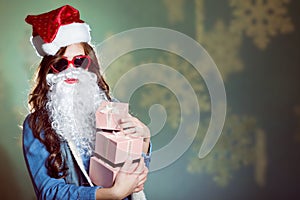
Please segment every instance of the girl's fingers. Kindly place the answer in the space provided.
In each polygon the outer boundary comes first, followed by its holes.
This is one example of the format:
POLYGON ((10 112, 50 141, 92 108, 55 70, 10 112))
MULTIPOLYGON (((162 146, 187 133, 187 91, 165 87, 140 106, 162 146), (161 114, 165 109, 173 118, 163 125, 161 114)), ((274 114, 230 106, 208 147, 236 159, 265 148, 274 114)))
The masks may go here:
POLYGON ((137 132, 137 129, 135 127, 131 128, 123 129, 123 133, 126 135, 129 134, 133 134, 137 132))
POLYGON ((126 117, 128 118, 124 118, 120 119, 120 123, 124 123, 131 122, 135 121, 133 117, 126 117))
POLYGON ((134 192, 138 192, 142 190, 144 190, 144 185, 147 179, 147 173, 145 174, 140 175, 138 179, 139 179, 136 187, 134 190, 134 192))
POLYGON ((145 182, 147 178, 148 172, 149 171, 147 167, 145 166, 143 171, 141 175, 139 177, 140 182, 144 181, 145 182))
POLYGON ((131 121, 127 122, 120 122, 120 126, 125 129, 128 128, 135 127, 136 125, 131 121))
POLYGON ((142 186, 139 186, 134 189, 134 193, 142 191, 144 189, 144 185, 140 185, 142 186))
POLYGON ((142 185, 146 182, 148 173, 148 169, 145 165, 144 168, 140 175, 139 174, 138 181, 138 186, 142 185))
POLYGON ((141 128, 137 127, 133 127, 135 128, 124 129, 123 132, 125 135, 129 135, 135 137, 143 137, 144 135, 144 134, 141 130, 141 128))
POLYGON ((147 178, 147 175, 143 177, 139 177, 138 186, 141 185, 142 185, 146 182, 147 178), (140 178, 141 178, 141 179, 140 180, 140 178))
MULTIPOLYGON (((120 122, 120 126, 124 129, 135 128, 133 127, 137 128, 137 131, 139 131, 143 133, 145 132, 149 132, 149 131, 148 127, 139 120, 136 118, 131 116, 131 117, 124 118, 120 119, 119 124, 120 122)), ((145 134, 148 135, 150 134, 145 134)))
POLYGON ((138 165, 136 169, 136 172, 139 174, 143 173, 144 168, 145 166, 144 159, 141 158, 138 165))
POLYGON ((149 168, 145 167, 147 169, 144 169, 143 173, 140 175, 138 179, 139 179, 137 186, 135 189, 135 191, 140 191, 144 189, 144 185, 147 179, 148 169, 149 168))
POLYGON ((127 173, 131 173, 137 169, 135 168, 136 169, 132 169, 132 161, 133 161, 130 157, 128 158, 127 158, 123 166, 121 167, 120 172, 127 173))

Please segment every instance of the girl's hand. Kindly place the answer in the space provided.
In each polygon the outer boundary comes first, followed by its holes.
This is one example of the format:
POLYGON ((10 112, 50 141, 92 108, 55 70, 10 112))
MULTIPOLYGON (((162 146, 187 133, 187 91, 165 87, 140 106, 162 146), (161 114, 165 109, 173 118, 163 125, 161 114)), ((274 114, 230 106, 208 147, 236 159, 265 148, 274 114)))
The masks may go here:
POLYGON ((138 192, 143 190, 144 188, 144 183, 146 182, 149 169, 148 171, 148 169, 145 165, 144 167, 144 170, 143 171, 140 175, 138 179, 139 181, 138 185, 135 189, 134 192, 138 192))
POLYGON ((150 132, 149 128, 139 120, 136 118, 130 115, 129 117, 121 119, 120 121, 120 125, 125 135, 129 135, 135 137, 143 137, 144 141, 143 146, 143 151, 144 153, 148 153, 149 144, 151 135, 150 132))
POLYGON ((121 199, 122 199, 131 194, 134 192, 142 191, 141 190, 142 187, 143 189, 143 185, 146 180, 148 171, 146 173, 145 170, 146 167, 144 161, 141 157, 139 164, 138 162, 138 165, 133 165, 131 159, 127 159, 123 166, 121 168, 115 180, 115 182, 112 188, 114 194, 121 199))
POLYGON ((130 115, 129 117, 121 119, 120 121, 120 125, 123 130, 123 132, 127 135, 129 135, 139 137, 139 136, 145 138, 150 138, 150 132, 149 128, 138 119, 130 115))

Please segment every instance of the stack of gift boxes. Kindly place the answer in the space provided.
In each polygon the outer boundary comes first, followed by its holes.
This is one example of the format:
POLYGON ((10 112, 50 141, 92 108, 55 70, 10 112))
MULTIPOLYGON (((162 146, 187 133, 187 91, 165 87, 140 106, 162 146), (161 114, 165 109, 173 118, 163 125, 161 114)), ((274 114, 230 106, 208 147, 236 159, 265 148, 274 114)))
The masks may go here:
POLYGON ((128 103, 110 102, 103 102, 97 110, 96 113, 96 126, 97 130, 94 155, 91 158, 90 162, 89 175, 93 183, 100 186, 107 187, 111 187, 114 181, 117 174, 127 158, 130 157, 136 165, 141 157, 143 145, 143 139, 140 137, 132 137, 124 134, 119 124, 120 123, 120 119, 128 117, 128 103))

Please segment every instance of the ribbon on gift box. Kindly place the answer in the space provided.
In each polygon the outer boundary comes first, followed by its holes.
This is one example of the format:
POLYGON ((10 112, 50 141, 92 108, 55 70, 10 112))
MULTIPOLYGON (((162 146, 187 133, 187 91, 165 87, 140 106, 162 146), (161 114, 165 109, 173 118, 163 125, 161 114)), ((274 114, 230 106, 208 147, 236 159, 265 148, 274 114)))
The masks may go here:
MULTIPOLYGON (((110 161, 104 157, 100 155, 95 152, 94 152, 93 156, 94 156, 99 159, 105 162, 105 164, 110 166, 114 168, 117 167, 122 167, 124 164, 124 162, 115 164, 116 163, 114 163, 110 161)), ((140 161, 140 158, 136 159, 135 159, 131 162, 135 163, 140 161)))
POLYGON ((113 114, 119 114, 119 110, 117 109, 115 108, 117 107, 112 106, 112 103, 111 102, 107 102, 102 108, 100 108, 99 112, 104 113, 102 114, 106 114, 106 119, 108 127, 110 127, 114 124, 112 123, 118 123, 113 120, 113 114))
MULTIPOLYGON (((106 140, 104 150, 105 148, 104 156, 102 156, 99 154, 95 152, 94 153, 95 157, 102 160, 106 163, 113 167, 120 167, 122 166, 124 162, 118 163, 117 164, 107 159, 109 152, 110 145, 115 138, 120 136, 124 139, 126 139, 129 141, 126 141, 127 147, 126 152, 128 157, 132 152, 133 146, 132 142, 133 143, 130 139, 132 139, 132 137, 128 136, 125 135, 121 132, 112 131, 111 133, 105 135, 105 137, 109 140, 106 140)), ((139 162, 140 158, 133 160, 133 162, 139 162)))
POLYGON ((133 143, 131 139, 135 138, 134 137, 129 135, 126 135, 121 132, 119 132, 113 131, 112 133, 115 137, 120 136, 122 136, 129 141, 127 144, 127 148, 126 153, 127 151, 127 156, 130 156, 132 152, 132 148, 133 144, 131 143, 133 143))
POLYGON ((108 157, 109 149, 111 141, 112 139, 113 141, 116 137, 120 137, 120 136, 124 139, 128 140, 127 142, 126 140, 127 148, 126 150, 127 156, 130 156, 132 152, 133 148, 133 143, 132 145, 133 141, 131 139, 135 138, 124 134, 120 131, 121 132, 112 131, 111 133, 106 135, 107 139, 109 139, 105 142, 105 146, 104 150, 105 148, 104 157, 106 158, 108 157))
POLYGON ((107 126, 111 128, 115 124, 119 125, 118 124, 118 121, 115 120, 119 120, 120 116, 122 115, 126 116, 124 115, 128 114, 128 104, 124 103, 112 102, 103 102, 98 110, 101 113, 106 115, 107 126), (115 119, 114 119, 113 115, 116 115, 115 118, 118 114, 119 116, 119 118, 115 119))

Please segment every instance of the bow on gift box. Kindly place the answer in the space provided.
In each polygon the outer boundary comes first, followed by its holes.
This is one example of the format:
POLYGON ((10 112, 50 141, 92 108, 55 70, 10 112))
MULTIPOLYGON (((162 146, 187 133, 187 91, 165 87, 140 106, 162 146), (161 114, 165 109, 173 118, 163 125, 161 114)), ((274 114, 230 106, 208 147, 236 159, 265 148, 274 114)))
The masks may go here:
POLYGON ((124 103, 110 102, 102 102, 98 110, 102 115, 105 115, 106 119, 106 127, 101 127, 99 128, 106 129, 114 129, 118 130, 121 129, 117 126, 119 126, 119 120, 123 117, 125 117, 128 113, 128 104, 124 103))
POLYGON ((104 108, 100 109, 99 113, 100 112, 104 114, 106 114, 107 119, 106 117, 106 119, 108 127, 111 127, 113 124, 114 123, 112 122, 117 123, 117 121, 113 121, 113 113, 114 114, 119 114, 119 112, 116 108, 112 106, 113 105, 109 103, 105 105, 104 108))

